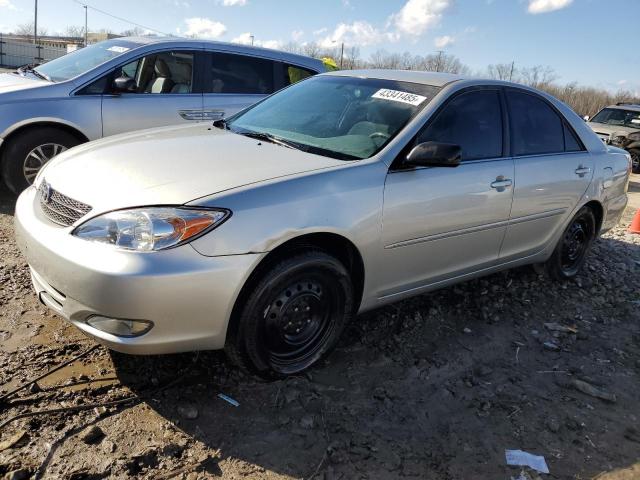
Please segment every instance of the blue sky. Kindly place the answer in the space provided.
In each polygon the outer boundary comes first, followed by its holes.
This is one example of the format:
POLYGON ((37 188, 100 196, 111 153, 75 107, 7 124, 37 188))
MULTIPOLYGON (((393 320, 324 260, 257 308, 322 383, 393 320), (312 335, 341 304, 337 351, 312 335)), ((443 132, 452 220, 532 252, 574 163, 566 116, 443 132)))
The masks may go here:
MULTIPOLYGON (((273 48, 293 40, 331 45, 332 41, 359 46, 362 58, 381 48, 391 52, 433 53, 441 49, 457 56, 475 71, 481 71, 489 64, 515 61, 517 66, 549 65, 558 73, 560 82, 576 81, 582 84, 606 88, 613 91, 622 88, 640 93, 640 51, 635 40, 624 38, 635 35, 627 23, 631 19, 640 19, 640 0, 312 0, 86 0, 88 4, 113 14, 161 31, 173 34, 191 34, 226 41, 249 42, 249 35, 254 35, 257 43, 273 48)), ((39 23, 48 29, 49 33, 62 32, 67 25, 83 25, 84 9, 72 0, 39 0, 39 23)), ((32 21, 34 0, 0 0, 0 31, 9 31, 19 24, 32 21)), ((118 32, 132 27, 126 23, 89 10, 89 31, 105 28, 118 32)))

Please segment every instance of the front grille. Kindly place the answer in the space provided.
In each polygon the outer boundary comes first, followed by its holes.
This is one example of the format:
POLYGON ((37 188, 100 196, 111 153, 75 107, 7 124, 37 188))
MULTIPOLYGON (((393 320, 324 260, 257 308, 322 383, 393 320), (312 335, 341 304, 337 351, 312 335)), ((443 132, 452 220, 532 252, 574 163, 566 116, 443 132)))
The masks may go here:
POLYGON ((55 223, 65 226, 69 226, 91 211, 92 207, 69 197, 53 189, 47 182, 43 180, 38 189, 38 194, 40 206, 45 216, 55 223))

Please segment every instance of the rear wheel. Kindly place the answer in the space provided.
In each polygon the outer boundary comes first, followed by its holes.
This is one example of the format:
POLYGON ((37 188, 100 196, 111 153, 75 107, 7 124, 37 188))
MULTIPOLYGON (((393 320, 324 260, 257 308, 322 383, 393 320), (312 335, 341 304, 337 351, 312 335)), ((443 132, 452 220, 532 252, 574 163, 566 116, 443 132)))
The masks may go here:
POLYGON ((596 221, 592 210, 588 207, 583 207, 573 218, 560 239, 550 259, 546 262, 545 267, 551 277, 558 280, 565 280, 576 276, 586 260, 586 256, 591 247, 596 235, 596 221))
POLYGON ((81 143, 78 138, 66 131, 53 127, 43 127, 30 129, 17 134, 9 139, 3 151, 1 168, 4 181, 10 190, 17 194, 32 184, 39 170, 50 160, 57 155, 70 148, 81 143))
POLYGON ((630 150, 629 151, 632 162, 632 169, 633 173, 640 173, 640 150, 634 149, 630 150))
POLYGON ((255 283, 239 313, 236 324, 231 326, 225 349, 232 361, 265 377, 281 377, 301 372, 316 363, 335 346, 344 327, 353 313, 353 289, 347 269, 335 258, 321 251, 308 251, 294 256, 274 266, 255 283))

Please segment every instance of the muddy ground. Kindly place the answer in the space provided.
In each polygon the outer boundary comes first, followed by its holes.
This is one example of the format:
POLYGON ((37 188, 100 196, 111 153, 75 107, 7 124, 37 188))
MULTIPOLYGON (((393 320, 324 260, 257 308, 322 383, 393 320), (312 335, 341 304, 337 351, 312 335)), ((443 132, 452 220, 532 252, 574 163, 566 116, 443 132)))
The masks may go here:
MULTIPOLYGON (((156 357, 134 357, 111 353, 100 346, 78 361, 8 399, 0 409, 0 422, 54 408, 66 411, 24 417, 0 427, 0 478, 58 478, 81 479, 124 478, 254 478, 379 479, 411 477, 433 479, 508 479, 521 476, 521 469, 505 466, 505 449, 520 449, 546 457, 552 479, 640 479, 640 236, 625 233, 632 213, 629 208, 623 225, 597 241, 583 274, 568 284, 553 283, 527 267, 505 272, 426 295, 360 316, 349 328, 340 347, 322 365, 303 376, 269 384, 233 370, 218 352, 156 357), (578 390, 595 387, 603 400, 578 390), (237 407, 218 397, 221 392, 238 401, 237 407)), ((95 346, 92 342, 38 303, 31 289, 28 271, 13 242, 11 196, 0 190, 0 391, 6 391, 95 346)), ((521 478, 536 478, 536 473, 524 473, 521 478)))

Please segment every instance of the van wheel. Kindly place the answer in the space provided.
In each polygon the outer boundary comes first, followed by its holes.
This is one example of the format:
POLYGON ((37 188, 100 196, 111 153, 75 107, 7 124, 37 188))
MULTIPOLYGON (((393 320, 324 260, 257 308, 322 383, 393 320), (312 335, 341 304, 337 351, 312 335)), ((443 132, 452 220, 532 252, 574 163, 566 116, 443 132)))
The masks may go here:
POLYGON ((225 349, 233 362, 266 378, 277 378, 299 373, 316 363, 335 346, 346 324, 353 314, 353 287, 347 270, 341 262, 324 252, 315 250, 298 254, 275 265, 252 286, 250 294, 245 299, 235 325, 231 325, 225 349))
POLYGON ((43 127, 41 128, 33 128, 17 134, 9 139, 3 151, 1 166, 4 182, 11 191, 18 194, 33 183, 38 172, 52 158, 66 150, 81 143, 75 136, 63 130, 53 127, 43 127))
POLYGON ((573 218, 560 239, 550 259, 546 262, 545 266, 546 270, 551 277, 557 280, 566 280, 575 277, 586 260, 586 256, 591 247, 596 235, 596 221, 592 210, 588 207, 583 207, 573 218))

